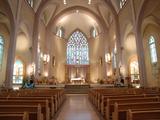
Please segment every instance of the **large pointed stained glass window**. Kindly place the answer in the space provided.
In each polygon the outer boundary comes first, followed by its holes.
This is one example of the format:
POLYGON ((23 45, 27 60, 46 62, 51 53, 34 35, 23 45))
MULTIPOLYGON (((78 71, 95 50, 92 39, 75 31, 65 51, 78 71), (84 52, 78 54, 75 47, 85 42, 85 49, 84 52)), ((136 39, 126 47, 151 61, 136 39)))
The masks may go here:
POLYGON ((71 35, 67 44, 67 64, 89 64, 89 56, 88 51, 89 51, 88 47, 88 43, 86 38, 83 33, 78 30, 74 31, 76 32, 72 32, 74 33, 71 35))

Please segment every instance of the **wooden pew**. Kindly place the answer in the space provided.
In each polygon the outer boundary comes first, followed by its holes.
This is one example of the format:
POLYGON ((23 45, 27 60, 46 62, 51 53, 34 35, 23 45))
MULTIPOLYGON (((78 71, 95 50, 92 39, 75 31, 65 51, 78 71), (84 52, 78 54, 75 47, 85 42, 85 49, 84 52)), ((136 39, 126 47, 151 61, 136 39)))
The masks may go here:
POLYGON ((127 113, 127 112, 129 109, 133 110, 131 109, 135 110, 133 109, 137 110, 140 109, 138 110, 145 109, 159 109, 160 107, 160 102, 146 102, 142 103, 131 103, 121 104, 115 103, 114 106, 114 112, 112 114, 112 119, 115 120, 126 120, 127 118, 126 119, 127 113))
POLYGON ((9 98, 4 97, 0 97, 0 100, 24 100, 28 101, 41 100, 48 100, 49 106, 50 109, 51 107, 50 111, 51 109, 51 116, 53 117, 56 112, 55 109, 56 104, 55 106, 56 102, 55 104, 53 97, 41 97, 33 96, 35 97, 30 96, 32 97, 28 96, 26 97, 7 97, 9 98))
POLYGON ((58 110, 61 106, 65 99, 65 97, 64 90, 62 89, 21 89, 23 90, 13 91, 4 91, 0 93, 0 100, 24 100, 28 101, 43 100, 48 100, 49 106, 48 104, 49 108, 50 109, 46 108, 49 110, 45 110, 45 113, 43 109, 44 107, 44 105, 40 106, 42 107, 42 111, 44 114, 44 118, 47 120, 50 118, 54 118, 54 116, 57 112, 58 110), (48 117, 49 115, 47 114, 51 113, 50 115, 52 116, 48 117))
POLYGON ((105 117, 106 119, 110 119, 110 117, 114 111, 114 105, 115 103, 122 104, 128 104, 137 103, 152 102, 158 102, 159 101, 159 97, 149 97, 139 98, 133 97, 135 98, 125 98, 121 99, 123 98, 119 99, 109 99, 107 100, 107 104, 105 108, 106 108, 106 112, 104 112, 105 117))
MULTIPOLYGON (((39 98, 39 100, 48 99, 49 103, 49 106, 53 106, 51 108, 51 116, 53 117, 56 112, 57 114, 58 109, 60 108, 62 104, 65 100, 66 98, 64 92, 64 90, 62 89, 31 89, 33 90, 27 89, 21 89, 23 90, 15 91, 7 92, 8 94, 7 99, 24 99, 24 96, 26 100, 28 100, 33 99, 33 98, 38 100, 39 98)), ((6 99, 5 97, 3 98, 4 97, 0 97, 0 99, 6 99)))
MULTIPOLYGON (((94 105, 98 112, 99 111, 103 116, 106 114, 104 114, 106 110, 107 102, 108 98, 111 99, 122 99, 135 98, 133 99, 139 98, 146 99, 148 97, 153 97, 160 96, 160 91, 156 89, 148 88, 147 89, 145 88, 141 89, 143 88, 138 89, 136 88, 120 88, 116 89, 118 88, 113 88, 105 89, 107 88, 103 89, 105 88, 101 89, 101 88, 99 89, 93 89, 89 91, 88 96, 89 94, 89 99, 93 105, 94 105)), ((150 102, 155 101, 151 99, 147 99, 146 102, 150 102)), ((158 98, 153 98, 155 99, 159 101, 158 98)), ((142 102, 144 101, 142 100, 138 100, 142 102)), ((134 102, 131 100, 130 100, 130 101, 134 102)), ((122 103, 122 100, 121 101, 122 103)))
POLYGON ((127 113, 127 120, 160 120, 160 107, 159 110, 154 109, 156 110, 152 109, 154 110, 148 109, 150 110, 146 109, 148 110, 144 110, 138 111, 140 110, 136 111, 138 110, 131 110, 129 109, 127 113))
POLYGON ((160 96, 160 92, 156 89, 146 88, 148 89, 143 89, 139 88, 141 89, 133 88, 117 88, 119 89, 115 88, 108 88, 110 89, 106 88, 108 89, 94 89, 90 90, 89 95, 89 97, 92 103, 97 107, 100 106, 97 104, 102 102, 101 101, 102 96, 110 96, 123 94, 125 95, 129 95, 129 94, 134 95, 145 94, 143 95, 148 94, 157 94, 155 95, 159 94, 160 96))
POLYGON ((29 117, 29 116, 28 112, 20 113, 6 113, 8 112, 4 113, 5 112, 1 113, 0 114, 0 120, 30 120, 29 117))
MULTIPOLYGON (((29 120, 37 120, 38 118, 37 112, 27 112, 29 116, 29 120)), ((16 112, 16 111, 11 111, 11 112, 0 112, 0 114, 24 114, 24 112, 16 112)), ((42 116, 43 117, 43 116, 42 116)), ((43 118, 42 119, 43 119, 43 118)))
POLYGON ((21 97, 25 97, 29 96, 30 97, 53 97, 54 107, 55 107, 54 110, 55 112, 59 110, 57 109, 61 107, 59 106, 61 106, 65 99, 64 90, 62 89, 53 89, 55 90, 49 89, 42 89, 44 90, 40 89, 36 89, 34 90, 21 90, 16 93, 13 93, 8 96, 9 97, 14 97, 16 96, 21 97))
MULTIPOLYGON (((37 107, 37 105, 0 105, 0 112, 17 112, 15 113, 24 112, 28 112, 29 114, 32 113, 36 114, 37 118, 37 120, 43 120, 43 115, 40 103, 37 107)), ((32 119, 30 120, 34 120, 36 119, 32 119)))
POLYGON ((50 114, 50 110, 48 100, 20 100, 16 99, 18 100, 0 100, 0 105, 37 105, 37 107, 40 103, 42 111, 42 112, 44 116, 44 119, 46 120, 50 120, 51 118, 50 114))
POLYGON ((141 98, 146 97, 155 97, 159 95, 156 94, 113 94, 115 95, 103 96, 102 96, 101 100, 102 101, 97 103, 99 104, 97 108, 98 108, 99 111, 103 113, 105 111, 102 111, 106 108, 104 108, 106 105, 107 99, 110 98, 116 99, 119 98, 117 99, 124 98, 136 98, 134 97, 139 98, 143 97, 141 98))

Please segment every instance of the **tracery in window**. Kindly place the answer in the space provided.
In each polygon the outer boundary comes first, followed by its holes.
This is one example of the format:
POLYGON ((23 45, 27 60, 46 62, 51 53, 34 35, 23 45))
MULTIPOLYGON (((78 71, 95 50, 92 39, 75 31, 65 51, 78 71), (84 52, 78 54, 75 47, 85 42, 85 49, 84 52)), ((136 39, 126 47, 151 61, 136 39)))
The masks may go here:
POLYGON ((157 54, 155 42, 155 38, 152 36, 150 36, 149 41, 149 47, 151 60, 151 63, 156 63, 158 61, 157 56, 157 54))
POLYGON ((76 32, 72 32, 74 33, 71 35, 67 44, 67 64, 89 64, 89 57, 88 50, 89 52, 87 40, 83 33, 78 30, 74 31, 76 32))
POLYGON ((2 36, 0 36, 0 68, 1 70, 3 59, 4 47, 4 40, 2 36))
POLYGON ((23 80, 23 77, 24 73, 23 75, 24 71, 24 66, 22 61, 20 60, 16 60, 14 64, 13 78, 13 84, 22 84, 23 80))

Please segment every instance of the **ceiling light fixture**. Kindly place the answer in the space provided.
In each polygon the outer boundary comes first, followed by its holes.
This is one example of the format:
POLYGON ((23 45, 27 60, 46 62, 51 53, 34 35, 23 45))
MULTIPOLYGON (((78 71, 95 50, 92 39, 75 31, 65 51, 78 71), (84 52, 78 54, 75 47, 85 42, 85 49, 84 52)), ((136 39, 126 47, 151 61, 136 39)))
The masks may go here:
POLYGON ((66 0, 63 1, 64 3, 65 6, 67 4, 66 0))
POLYGON ((88 0, 88 4, 91 4, 91 0, 88 0))

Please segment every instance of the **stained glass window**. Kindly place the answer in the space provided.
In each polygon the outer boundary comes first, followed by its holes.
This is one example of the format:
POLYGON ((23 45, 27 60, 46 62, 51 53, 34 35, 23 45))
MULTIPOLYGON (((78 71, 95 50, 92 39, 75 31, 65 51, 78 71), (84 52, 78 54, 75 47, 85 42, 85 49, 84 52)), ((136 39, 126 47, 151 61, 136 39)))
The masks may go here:
POLYGON ((13 84, 22 84, 23 80, 23 76, 24 68, 23 62, 20 60, 16 60, 14 65, 13 78, 13 84))
POLYGON ((71 35, 67 44, 67 64, 89 64, 89 57, 88 50, 89 52, 87 40, 83 33, 78 30, 72 33, 74 34, 71 35))
POLYGON ((1 70, 3 59, 4 47, 4 40, 2 36, 0 36, 0 68, 1 70))
POLYGON ((155 38, 152 36, 150 36, 149 41, 149 45, 150 53, 151 61, 152 63, 156 63, 157 61, 157 54, 155 42, 155 38))

